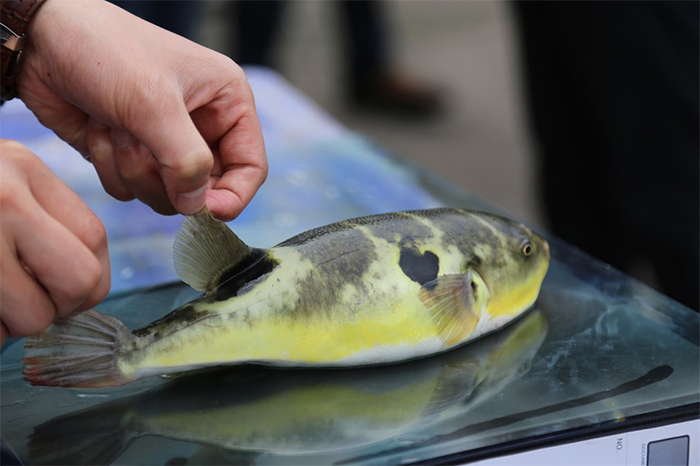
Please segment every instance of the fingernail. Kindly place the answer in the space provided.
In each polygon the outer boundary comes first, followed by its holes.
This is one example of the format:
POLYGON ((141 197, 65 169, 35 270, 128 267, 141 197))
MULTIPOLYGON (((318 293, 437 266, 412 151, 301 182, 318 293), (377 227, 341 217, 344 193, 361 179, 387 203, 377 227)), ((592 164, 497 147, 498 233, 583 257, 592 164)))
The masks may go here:
POLYGON ((182 214, 188 215, 196 213, 202 209, 206 201, 206 186, 203 186, 198 189, 190 192, 179 194, 176 200, 177 204, 176 207, 182 214))

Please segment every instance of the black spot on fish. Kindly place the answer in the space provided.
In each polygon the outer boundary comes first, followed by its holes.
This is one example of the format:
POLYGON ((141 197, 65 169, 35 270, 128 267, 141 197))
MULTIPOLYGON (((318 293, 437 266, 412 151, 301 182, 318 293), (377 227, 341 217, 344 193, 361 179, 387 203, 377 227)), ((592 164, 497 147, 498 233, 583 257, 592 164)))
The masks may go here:
POLYGON ((173 311, 162 318, 143 328, 134 331, 134 335, 141 336, 152 334, 156 340, 202 320, 220 315, 218 313, 209 311, 201 303, 210 303, 226 300, 237 295, 240 289, 246 285, 268 274, 278 265, 278 261, 271 258, 264 249, 253 249, 250 253, 223 275, 219 285, 216 289, 173 311))
POLYGON ((429 250, 422 254, 413 247, 402 245, 400 251, 399 265, 404 274, 413 281, 417 282, 421 285, 436 279, 439 271, 439 257, 429 250))
POLYGON ((201 301, 212 303, 211 302, 223 301, 238 295, 239 291, 246 285, 270 273, 280 263, 268 255, 265 250, 258 249, 254 249, 252 253, 247 256, 233 268, 224 274, 220 283, 217 288, 204 296, 201 301))

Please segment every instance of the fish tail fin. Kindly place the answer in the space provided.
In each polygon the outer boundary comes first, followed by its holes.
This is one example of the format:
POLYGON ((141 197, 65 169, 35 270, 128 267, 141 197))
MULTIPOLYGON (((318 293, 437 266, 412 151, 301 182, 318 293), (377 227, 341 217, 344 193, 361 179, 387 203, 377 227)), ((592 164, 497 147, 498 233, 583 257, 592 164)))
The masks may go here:
POLYGON ((27 338, 25 343, 24 372, 25 379, 33 385, 41 385, 71 387, 99 387, 119 385, 132 381, 133 377, 122 372, 118 364, 120 355, 131 348, 136 337, 132 333, 127 327, 116 319, 93 310, 89 310, 69 319, 59 319, 41 334, 27 338))

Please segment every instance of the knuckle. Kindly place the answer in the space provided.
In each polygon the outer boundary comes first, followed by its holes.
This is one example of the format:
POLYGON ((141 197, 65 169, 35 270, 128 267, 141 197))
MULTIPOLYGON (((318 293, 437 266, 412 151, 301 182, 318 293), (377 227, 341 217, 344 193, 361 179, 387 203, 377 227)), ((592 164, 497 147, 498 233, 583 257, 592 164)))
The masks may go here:
POLYGON ((99 286, 96 289, 91 297, 94 302, 97 303, 101 302, 108 295, 110 288, 110 280, 105 280, 100 282, 99 286))
POLYGON ((4 225, 4 229, 8 228, 13 230, 18 228, 22 224, 35 224, 39 213, 33 208, 35 204, 33 202, 29 202, 31 194, 25 185, 20 185, 17 180, 7 182, 3 179, 0 183, 0 217, 4 225))
POLYGON ((102 276, 102 266, 97 258, 93 256, 91 260, 85 261, 84 266, 81 270, 80 277, 78 280, 80 297, 86 298, 98 285, 102 276))
POLYGON ((269 173, 269 166, 267 162, 267 160, 265 160, 260 169, 260 185, 261 185, 267 180, 269 173))
POLYGON ((109 184, 104 184, 103 182, 103 187, 108 194, 117 200, 125 202, 133 200, 135 197, 131 191, 123 185, 109 184))
POLYGON ((214 161, 211 152, 196 151, 185 156, 175 158, 166 162, 162 162, 162 172, 163 182, 170 187, 179 185, 183 183, 189 185, 194 189, 204 183, 213 169, 214 161))
POLYGON ((102 273, 102 268, 99 262, 95 257, 90 260, 82 261, 81 266, 70 278, 70 280, 65 280, 65 288, 55 290, 51 293, 51 297, 60 315, 65 315, 76 310, 79 305, 87 300, 97 287, 100 282, 102 273))
POLYGON ((17 141, 7 140, 0 140, 0 152, 2 155, 2 159, 3 165, 9 164, 16 169, 28 174, 39 166, 43 164, 38 157, 33 154, 27 147, 17 141))
POLYGON ((245 78, 245 73, 243 68, 230 57, 222 53, 211 51, 207 51, 209 52, 206 57, 199 56, 206 61, 204 64, 210 68, 218 69, 231 75, 233 75, 237 78, 245 78))
POLYGON ((103 252, 107 247, 107 233, 104 225, 99 218, 93 215, 87 215, 83 221, 82 227, 82 231, 80 232, 80 236, 84 244, 94 253, 103 252))
POLYGON ((194 179, 203 177, 209 174, 213 167, 213 158, 211 153, 196 152, 189 155, 175 159, 175 160, 167 164, 167 168, 176 174, 179 178, 188 179, 194 179))
POLYGON ((0 185, 0 209, 5 215, 5 220, 15 218, 14 214, 19 210, 22 210, 22 204, 20 196, 17 196, 16 190, 12 186, 8 186, 4 181, 0 185))
POLYGON ((141 144, 139 144, 130 148, 120 152, 119 157, 116 159, 119 175, 122 181, 127 185, 158 177, 158 164, 146 147, 141 144))
POLYGON ((101 302, 107 296, 110 289, 110 282, 109 269, 104 269, 104 273, 97 283, 90 292, 86 299, 82 300, 78 306, 67 312, 72 313, 76 311, 82 311, 90 309, 101 302))
POLYGON ((120 177, 127 186, 137 182, 144 177, 146 170, 138 170, 138 164, 119 163, 119 167, 118 169, 120 177))
POLYGON ((0 139, 0 149, 2 149, 3 156, 20 156, 20 152, 29 152, 29 149, 18 141, 6 139, 0 139))

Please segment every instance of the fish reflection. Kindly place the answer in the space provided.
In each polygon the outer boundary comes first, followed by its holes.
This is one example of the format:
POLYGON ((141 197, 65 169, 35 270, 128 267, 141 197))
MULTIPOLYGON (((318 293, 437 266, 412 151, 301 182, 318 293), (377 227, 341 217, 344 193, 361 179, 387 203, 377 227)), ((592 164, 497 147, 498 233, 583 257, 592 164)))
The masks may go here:
POLYGON ((325 371, 274 369, 252 366, 192 374, 175 379, 156 390, 102 404, 86 410, 58 417, 35 428, 28 445, 31 462, 43 464, 109 464, 125 451, 136 438, 152 435, 188 442, 239 454, 234 456, 252 460, 258 452, 282 455, 319 454, 366 446, 458 416, 465 416, 471 408, 501 391, 511 381, 527 372, 547 332, 547 322, 541 311, 534 310, 509 328, 491 335, 461 349, 432 358, 414 361, 399 365, 325 371))

